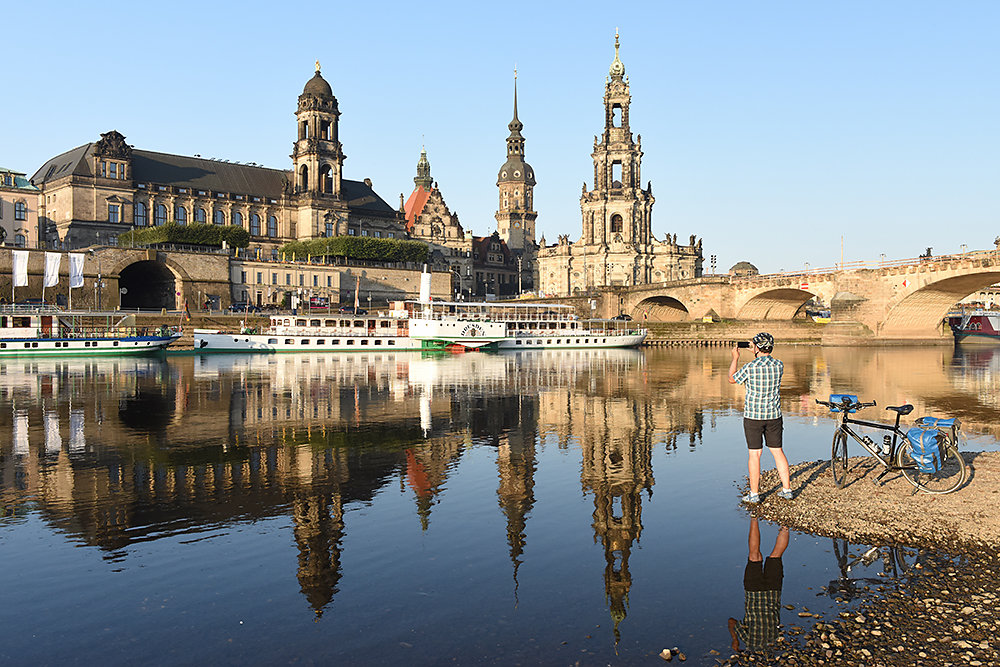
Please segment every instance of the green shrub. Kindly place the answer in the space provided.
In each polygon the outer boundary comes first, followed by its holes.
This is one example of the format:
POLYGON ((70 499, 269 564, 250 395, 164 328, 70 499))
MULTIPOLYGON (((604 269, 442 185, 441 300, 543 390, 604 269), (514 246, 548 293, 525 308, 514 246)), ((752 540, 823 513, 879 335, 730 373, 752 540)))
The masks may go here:
POLYGON ((172 243, 220 247, 224 239, 229 247, 246 248, 250 241, 249 232, 241 227, 229 225, 223 226, 198 223, 190 225, 179 225, 172 222, 165 225, 137 229, 118 235, 118 245, 123 247, 148 245, 158 243, 172 243))
POLYGON ((418 241, 349 236, 340 236, 289 242, 282 246, 279 251, 288 259, 292 258, 303 259, 309 256, 317 257, 332 256, 389 262, 405 262, 420 263, 428 261, 429 247, 425 243, 418 241))

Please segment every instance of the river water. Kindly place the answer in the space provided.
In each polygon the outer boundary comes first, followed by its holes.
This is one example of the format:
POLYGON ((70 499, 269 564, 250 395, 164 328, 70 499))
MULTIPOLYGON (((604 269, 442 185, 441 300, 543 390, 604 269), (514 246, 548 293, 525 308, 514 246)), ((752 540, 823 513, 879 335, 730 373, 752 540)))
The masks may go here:
MULTIPOLYGON (((742 618, 749 518, 739 504, 746 460, 741 421, 742 389, 727 384, 728 350, 708 348, 424 356, 419 353, 331 355, 183 356, 89 360, 0 361, 0 661, 17 664, 123 663, 522 664, 631 664, 651 660, 663 647, 679 646, 694 666, 729 654, 728 617, 742 618)), ((883 405, 911 402, 921 414, 960 416, 972 450, 998 450, 1000 351, 934 348, 777 348, 784 367, 785 449, 792 463, 828 457, 834 421, 813 399, 851 392, 883 405)), ((824 613, 838 610, 842 573, 831 539, 793 532, 785 554, 782 604, 824 613)), ((851 569, 850 578, 888 576, 879 562, 851 569)), ((761 523, 762 551, 769 553, 779 527, 761 523)), ((781 621, 790 626, 803 620, 783 607, 781 621)), ((887 416, 879 407, 865 412, 870 419, 887 416)))

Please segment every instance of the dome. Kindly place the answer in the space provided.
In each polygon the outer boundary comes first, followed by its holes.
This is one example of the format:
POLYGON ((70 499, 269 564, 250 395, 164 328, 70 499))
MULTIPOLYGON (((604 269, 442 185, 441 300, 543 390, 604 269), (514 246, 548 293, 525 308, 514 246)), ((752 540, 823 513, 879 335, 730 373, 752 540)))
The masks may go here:
POLYGON ((305 95, 333 97, 332 89, 328 82, 322 77, 318 69, 314 75, 305 85, 302 94, 305 95))
POLYGON ((753 276, 759 274, 759 270, 752 264, 746 261, 741 261, 732 266, 729 271, 729 275, 740 276, 753 276))
POLYGON ((498 174, 498 182, 523 182, 528 185, 534 186, 536 184, 532 167, 517 156, 508 159, 501 168, 498 174))

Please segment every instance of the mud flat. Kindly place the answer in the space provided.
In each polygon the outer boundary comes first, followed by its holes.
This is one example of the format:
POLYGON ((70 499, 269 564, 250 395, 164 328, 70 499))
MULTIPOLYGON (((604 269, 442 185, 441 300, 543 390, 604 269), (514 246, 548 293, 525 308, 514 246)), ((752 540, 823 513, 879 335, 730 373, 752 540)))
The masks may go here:
POLYGON ((793 529, 870 544, 923 547, 918 563, 899 579, 885 579, 884 585, 865 586, 854 601, 836 597, 837 607, 826 617, 788 604, 782 614, 784 626, 777 642, 767 649, 739 653, 715 662, 727 665, 874 665, 899 666, 1000 665, 1000 549, 1000 512, 996 511, 1000 493, 1000 453, 964 452, 970 467, 969 481, 955 493, 936 497, 918 492, 902 477, 887 476, 878 487, 871 482, 878 472, 868 459, 853 459, 847 487, 836 489, 827 462, 803 463, 792 468, 793 487, 797 495, 791 502, 777 498, 778 481, 773 469, 761 477, 762 502, 750 509, 755 515, 793 529))

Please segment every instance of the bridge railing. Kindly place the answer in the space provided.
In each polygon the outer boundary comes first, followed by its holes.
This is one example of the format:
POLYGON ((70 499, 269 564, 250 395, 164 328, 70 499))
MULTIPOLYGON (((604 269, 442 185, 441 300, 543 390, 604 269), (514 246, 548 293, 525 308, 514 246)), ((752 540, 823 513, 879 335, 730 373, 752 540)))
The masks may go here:
POLYGON ((831 267, 810 267, 801 269, 749 276, 734 276, 733 281, 816 276, 848 271, 914 266, 924 266, 934 263, 943 263, 969 259, 990 259, 994 261, 1000 261, 1000 250, 984 250, 925 257, 910 258, 893 260, 885 259, 873 261, 857 261, 840 263, 831 267))

